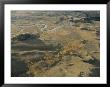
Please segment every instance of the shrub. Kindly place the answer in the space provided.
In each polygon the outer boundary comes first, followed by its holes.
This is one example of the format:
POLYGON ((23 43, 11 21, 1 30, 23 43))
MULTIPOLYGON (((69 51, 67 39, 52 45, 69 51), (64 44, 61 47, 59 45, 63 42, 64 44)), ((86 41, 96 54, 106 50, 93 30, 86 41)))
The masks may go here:
POLYGON ((21 41, 34 39, 39 38, 41 36, 38 34, 36 35, 27 33, 24 34, 21 34, 11 39, 21 41))
POLYGON ((91 74, 90 72, 89 76, 94 77, 100 77, 100 68, 94 68, 92 69, 91 70, 91 74))

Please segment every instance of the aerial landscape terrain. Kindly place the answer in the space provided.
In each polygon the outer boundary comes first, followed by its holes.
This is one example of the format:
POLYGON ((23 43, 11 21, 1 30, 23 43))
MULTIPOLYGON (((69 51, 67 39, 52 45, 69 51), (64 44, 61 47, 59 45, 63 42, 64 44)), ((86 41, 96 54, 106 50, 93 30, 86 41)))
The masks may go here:
POLYGON ((15 10, 11 11, 11 76, 14 77, 100 77, 100 11, 50 11, 24 10, 15 10))

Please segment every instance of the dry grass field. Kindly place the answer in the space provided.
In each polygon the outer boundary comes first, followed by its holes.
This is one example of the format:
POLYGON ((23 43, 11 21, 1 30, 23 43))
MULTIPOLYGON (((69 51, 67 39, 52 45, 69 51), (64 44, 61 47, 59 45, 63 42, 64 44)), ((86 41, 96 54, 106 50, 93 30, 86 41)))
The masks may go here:
POLYGON ((14 77, 99 77, 100 75, 100 12, 98 11, 12 11, 11 14, 11 76, 14 77))

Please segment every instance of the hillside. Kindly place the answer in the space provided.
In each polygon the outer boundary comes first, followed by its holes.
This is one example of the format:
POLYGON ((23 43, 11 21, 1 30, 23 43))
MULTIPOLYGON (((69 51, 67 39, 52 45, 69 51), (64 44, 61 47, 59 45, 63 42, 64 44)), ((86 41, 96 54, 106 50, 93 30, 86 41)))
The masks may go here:
POLYGON ((43 76, 52 77, 96 77, 100 76, 100 12, 98 11, 12 11, 11 14, 11 76, 14 77, 31 77, 29 76, 36 77, 41 77, 43 76))

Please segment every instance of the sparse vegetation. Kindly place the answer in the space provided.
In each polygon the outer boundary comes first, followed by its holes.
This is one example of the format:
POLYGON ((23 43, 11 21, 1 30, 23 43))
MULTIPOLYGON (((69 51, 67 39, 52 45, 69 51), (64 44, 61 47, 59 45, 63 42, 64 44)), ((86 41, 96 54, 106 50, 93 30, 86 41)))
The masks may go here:
POLYGON ((97 11, 46 11, 12 11, 12 15, 11 19, 12 23, 11 25, 12 29, 11 34, 11 64, 11 76, 14 77, 23 77, 21 76, 34 77, 51 76, 60 77, 78 77, 76 76, 83 77, 99 77, 100 75, 100 47, 99 49, 100 43, 100 37, 99 39, 100 33, 100 13, 97 11))

